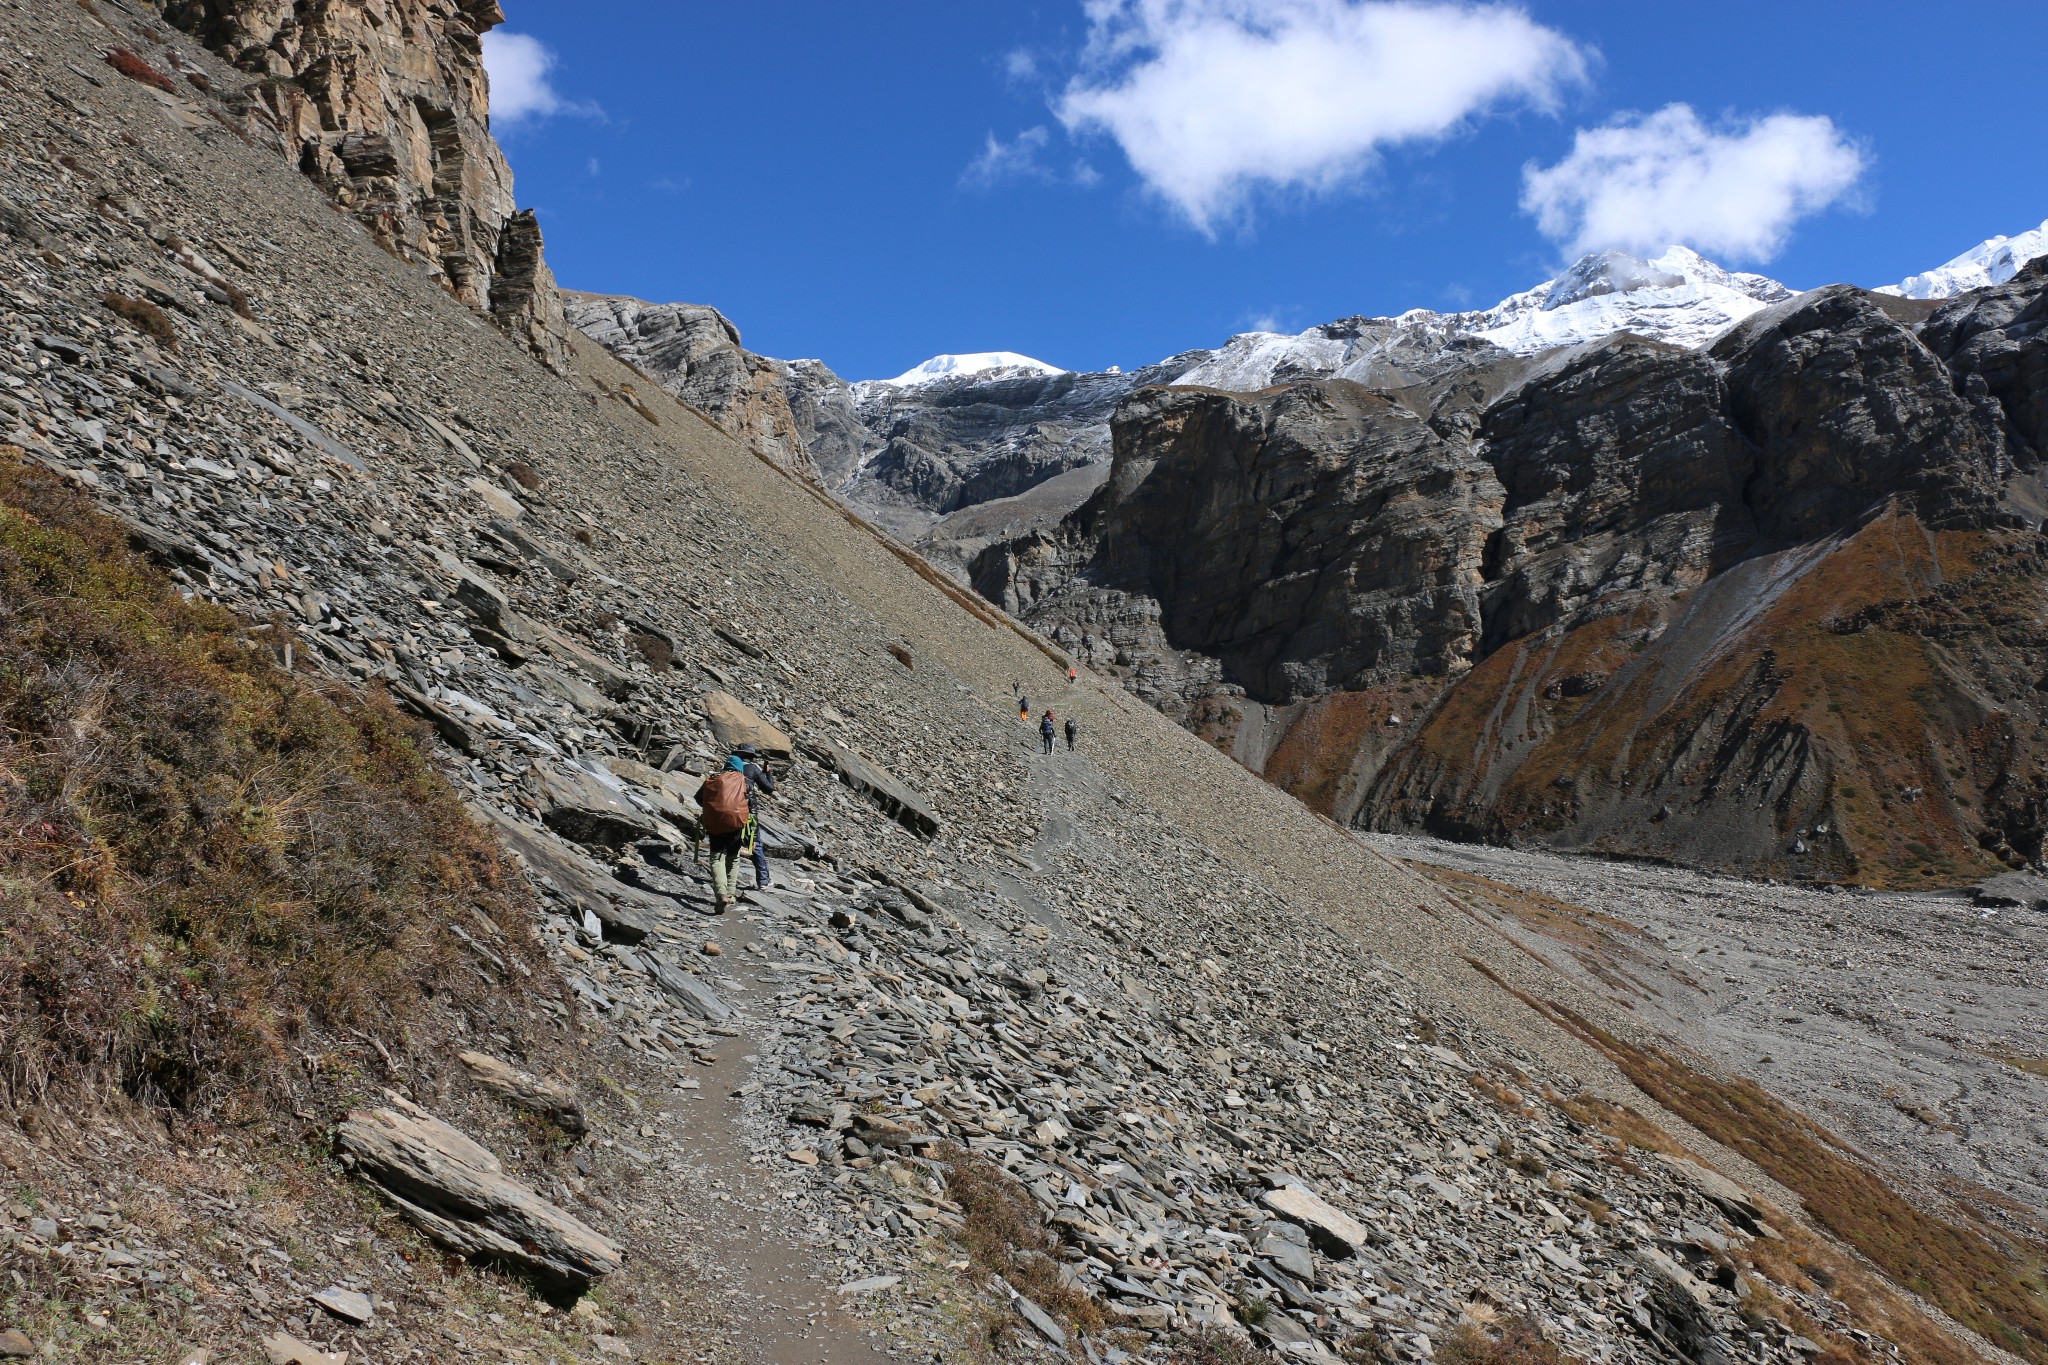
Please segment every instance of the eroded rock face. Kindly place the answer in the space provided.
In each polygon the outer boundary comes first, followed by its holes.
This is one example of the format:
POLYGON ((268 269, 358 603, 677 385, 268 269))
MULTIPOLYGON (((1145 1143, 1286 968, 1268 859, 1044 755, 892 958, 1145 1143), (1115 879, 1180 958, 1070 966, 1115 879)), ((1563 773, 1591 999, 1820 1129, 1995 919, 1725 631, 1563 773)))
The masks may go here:
POLYGON ((168 0, 163 18, 211 47, 255 80, 228 100, 252 138, 275 141, 282 153, 374 232, 393 254, 428 265, 451 295, 497 321, 557 371, 565 365, 567 333, 553 279, 542 261, 540 234, 532 214, 515 211, 510 170, 490 131, 488 93, 479 37, 505 19, 498 0, 369 0, 345 5, 307 0, 168 0))
POLYGON ((1929 520, 1942 524, 1975 525, 1992 513, 2009 472, 2002 432, 1954 392, 1941 362, 1894 313, 1914 313, 1913 303, 1836 285, 1781 304, 1745 322, 1714 346, 1711 357, 1726 367, 1732 418, 1763 454, 1749 501, 1764 530, 1781 540, 1802 539, 1847 525, 1879 500, 1900 495, 1911 497, 1929 520))
POLYGON ((1017 495, 1081 466, 1107 461, 1110 449, 1109 416, 1131 388, 1133 377, 1113 374, 1004 374, 998 377, 969 376, 908 387, 869 382, 854 389, 855 408, 874 450, 841 493, 854 505, 888 514, 921 531, 933 520, 962 508, 1017 495))
POLYGON ((2032 774, 2048 633, 2041 630, 2039 446, 2048 343, 2041 330, 2048 269, 1941 308, 1833 286, 1763 310, 1704 352, 1622 335, 1532 360, 1487 361, 1393 391, 1326 379, 1248 395, 1188 388, 1140 390, 1117 409, 1110 480, 1062 523, 987 549, 974 562, 976 587, 1213 741, 1340 817, 1384 828, 1657 856, 1778 876, 1957 876, 2041 857, 2043 796, 2032 774))
POLYGON ((2039 258, 2004 284, 1956 299, 1940 309, 1921 330, 1921 341, 1947 364, 1957 392, 1975 405, 1991 401, 2015 438, 2014 458, 2034 470, 2048 457, 2048 349, 2039 342, 2048 319, 2048 257, 2039 258))
MULTIPOLYGON (((1490 469, 1391 401, 1351 382, 1329 379, 1255 397, 1195 389, 1152 389, 1133 396, 1117 413, 1115 462, 1109 483, 1069 522, 1094 545, 1086 575, 1093 585, 1159 603, 1158 626, 1172 647, 1216 658, 1227 676, 1256 697, 1279 699, 1337 690, 1394 673, 1463 671, 1478 643, 1480 567, 1486 539, 1498 526, 1502 492, 1490 469)), ((976 582, 987 595, 1027 615, 1051 586, 1043 571, 1025 567, 1043 537, 1018 556, 1002 548, 977 561, 976 582)), ((1083 628, 1078 651, 1101 661, 1105 637, 1083 628)))
POLYGON ((1474 433, 1504 489, 1503 529, 1487 550, 1485 610, 1485 650, 1582 614, 1594 602, 1626 593, 1685 591, 1754 549, 1758 533, 1743 501, 1743 491, 1755 472, 1756 456, 1728 417, 1726 385, 1714 363, 1698 354, 1626 336, 1561 354, 1484 410, 1474 433))
MULTIPOLYGON (((673 395, 703 412, 724 430, 781 464, 816 476, 805 430, 791 409, 791 366, 744 349, 738 328, 714 308, 690 304, 650 304, 630 297, 571 293, 565 299, 569 323, 618 356, 647 373, 673 395)), ((818 410, 816 398, 806 414, 814 425, 830 426, 832 413, 818 410)), ((820 381, 805 392, 830 392, 830 385, 820 381)))

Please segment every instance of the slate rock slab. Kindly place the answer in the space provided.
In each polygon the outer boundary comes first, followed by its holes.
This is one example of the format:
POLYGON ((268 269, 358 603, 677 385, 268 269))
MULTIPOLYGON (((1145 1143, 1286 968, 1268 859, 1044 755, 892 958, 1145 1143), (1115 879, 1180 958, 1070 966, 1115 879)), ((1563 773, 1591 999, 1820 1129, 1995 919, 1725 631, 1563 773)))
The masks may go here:
POLYGON ((1281 1218, 1302 1228, 1319 1250, 1335 1259, 1348 1258, 1370 1244, 1371 1234, 1364 1224, 1339 1210, 1312 1192, 1298 1185, 1290 1185, 1268 1191, 1261 1196, 1261 1204, 1281 1218))
POLYGON ((719 744, 729 751, 744 744, 750 744, 769 756, 786 761, 793 756, 794 747, 790 738, 737 698, 726 692, 713 691, 700 698, 707 722, 719 744))
POLYGON ((636 840, 659 837, 663 831, 654 816, 630 799, 616 778, 573 767, 553 767, 537 763, 535 770, 543 821, 554 831, 577 842, 616 849, 636 840))
POLYGON ((578 1292, 623 1265, 623 1253, 608 1239, 505 1174, 498 1157, 432 1114, 394 1095, 386 1106, 351 1112, 336 1130, 337 1147, 353 1159, 357 1170, 431 1237, 457 1252, 515 1266, 551 1285, 578 1292))
POLYGON ((899 823, 921 837, 930 838, 936 835, 940 826, 939 817, 927 801, 913 789, 874 763, 835 743, 806 744, 806 750, 816 761, 838 774, 845 783, 867 797, 899 823))

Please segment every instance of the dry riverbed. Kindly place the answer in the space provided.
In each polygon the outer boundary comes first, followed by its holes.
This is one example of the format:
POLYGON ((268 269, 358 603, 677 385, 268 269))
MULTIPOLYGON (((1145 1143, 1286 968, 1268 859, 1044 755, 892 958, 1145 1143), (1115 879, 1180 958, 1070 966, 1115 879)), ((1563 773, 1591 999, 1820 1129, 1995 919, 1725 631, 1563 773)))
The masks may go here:
POLYGON ((1968 893, 1916 894, 1824 890, 1751 882, 1679 869, 1371 834, 1368 842, 1450 887, 1484 925, 1630 1010, 1645 1025, 1730 1070, 1752 1077, 1897 1174, 2015 1227, 2048 1225, 2048 912, 2018 878, 2000 883, 2020 904, 1986 905, 1968 893))

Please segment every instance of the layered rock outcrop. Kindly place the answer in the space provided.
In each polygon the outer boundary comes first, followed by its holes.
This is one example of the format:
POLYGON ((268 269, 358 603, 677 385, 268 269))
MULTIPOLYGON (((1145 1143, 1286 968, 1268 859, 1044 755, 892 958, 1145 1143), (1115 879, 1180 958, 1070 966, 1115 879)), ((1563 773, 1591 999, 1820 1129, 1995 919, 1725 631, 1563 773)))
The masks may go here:
POLYGON ((2044 265, 1940 308, 1836 286, 1766 308, 1702 352, 1623 335, 1528 361, 1480 354, 1466 370, 1393 390, 1320 379, 1247 395, 1184 387, 1135 392, 1115 412, 1113 473, 1101 490, 1058 525, 985 550, 973 564, 975 586, 1076 653, 1338 817, 1382 827, 1673 858, 1772 874, 1853 878, 1962 877, 2041 858, 2042 707, 2034 686, 2048 665, 2041 573, 2044 265))
POLYGON ((426 267, 453 296, 499 324, 558 372, 566 363, 567 330, 553 278, 542 259, 540 228, 531 212, 516 211, 510 169, 490 132, 488 87, 479 36, 505 19, 499 0, 369 0, 341 5, 314 0, 167 0, 162 15, 255 79, 239 90, 219 92, 249 137, 276 143, 282 153, 374 233, 388 251, 426 267))
POLYGON ((838 380, 815 362, 806 362, 823 372, 801 389, 811 399, 801 423, 791 409, 791 393, 798 388, 791 366, 744 349, 738 327, 714 308, 690 304, 652 304, 625 296, 571 293, 564 300, 569 323, 656 381, 670 393, 703 413, 722 429, 780 464, 818 476, 805 431, 830 430, 836 417, 829 396, 838 380))

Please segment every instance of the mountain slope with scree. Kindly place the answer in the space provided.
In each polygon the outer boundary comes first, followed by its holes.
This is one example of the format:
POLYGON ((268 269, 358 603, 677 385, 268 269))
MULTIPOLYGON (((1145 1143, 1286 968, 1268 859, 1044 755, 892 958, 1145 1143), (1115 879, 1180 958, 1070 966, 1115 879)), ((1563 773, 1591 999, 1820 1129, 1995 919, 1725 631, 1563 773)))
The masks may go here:
MULTIPOLYGON (((571 341, 560 375, 377 239, 260 138, 245 140, 213 114, 237 72, 147 16, 49 1, 10 10, 3 35, 19 77, 0 90, 6 459, 60 480, 113 521, 79 543, 220 609, 271 687, 348 688, 412 712, 442 800, 461 799, 532 887, 525 911, 421 901, 409 924, 491 1007, 415 1021, 309 1017, 277 1056, 281 1099, 245 1113, 120 1085, 86 1065, 7 1091, 4 1342, 55 1358, 425 1359, 870 1361, 889 1349, 944 1358, 1202 1359, 1228 1337, 1304 1358, 1407 1358, 1540 1339, 1581 1360, 1846 1357, 1966 1360, 1975 1347, 1804 1224, 1784 1188, 1671 1117, 1665 1138, 1615 1104, 1653 1111, 1606 1052, 1556 1021, 1613 1013, 1503 944, 1466 940, 1448 900, 1099 676, 1066 682, 1063 656, 668 395, 593 346, 571 341), (716 920, 690 846, 694 786, 740 726, 789 758, 766 826, 780 881, 716 920), (1081 722, 1081 750, 1040 758, 1011 708, 1013 683, 1081 722), (1736 1179, 1680 1159, 1680 1138, 1736 1179), (215 298, 195 251, 236 291, 215 298)), ((1927 1288, 1956 1319, 2040 1357, 2034 1326, 1996 1276, 1927 1288)), ((96 659, 77 656, 51 734, 91 734, 96 659)), ((223 790, 208 819, 259 832, 301 807, 223 790)), ((1958 1213, 1952 1236, 1987 1258, 2021 1244, 1958 1213)), ((288 917, 256 918, 290 950, 288 917)))

